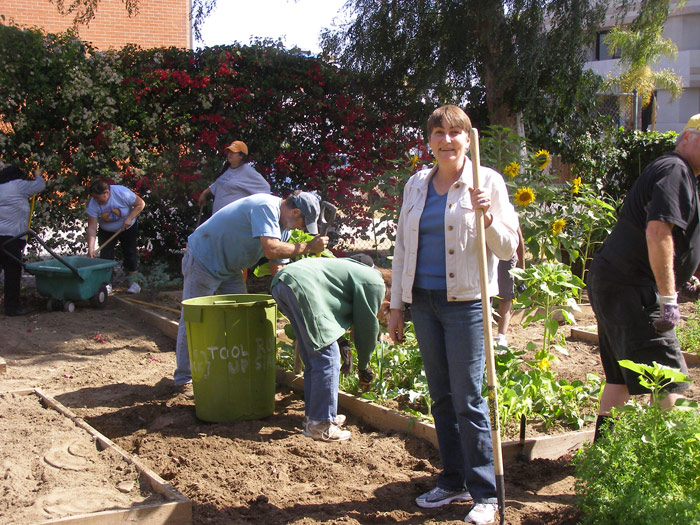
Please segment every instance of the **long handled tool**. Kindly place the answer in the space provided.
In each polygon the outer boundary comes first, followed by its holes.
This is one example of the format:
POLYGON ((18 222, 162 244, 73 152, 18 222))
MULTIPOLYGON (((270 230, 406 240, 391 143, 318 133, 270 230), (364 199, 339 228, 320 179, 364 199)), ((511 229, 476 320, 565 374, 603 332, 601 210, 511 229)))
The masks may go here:
MULTIPOLYGON (((27 229, 28 231, 31 230, 31 224, 33 215, 34 205, 35 207, 36 194, 33 194, 31 198, 29 215, 27 229)), ((29 238, 29 234, 28 233, 25 239, 25 242, 28 242, 29 238)))
POLYGON ((200 206, 196 224, 195 229, 198 228, 201 222, 203 212, 204 204, 203 202, 200 206))
POLYGON ((124 229, 119 229, 111 236, 101 245, 97 248, 96 253, 98 253, 114 240, 123 230, 124 229))
MULTIPOLYGON (((488 401, 490 416, 496 486, 501 525, 505 524, 505 495, 504 476, 497 397, 497 380, 494 357, 490 299, 488 293, 488 279, 484 216, 483 210, 477 208, 476 213, 477 236, 482 309, 484 332, 485 357, 487 376, 488 401)), ((470 146, 473 171, 473 182, 475 189, 480 187, 479 169, 480 159, 478 131, 472 127, 470 135, 470 146)))

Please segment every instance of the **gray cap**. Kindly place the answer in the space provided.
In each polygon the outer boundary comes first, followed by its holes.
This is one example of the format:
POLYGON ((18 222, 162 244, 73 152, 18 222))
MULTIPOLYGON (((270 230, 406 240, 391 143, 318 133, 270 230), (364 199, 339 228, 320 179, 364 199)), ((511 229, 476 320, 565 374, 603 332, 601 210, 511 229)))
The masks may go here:
POLYGON ((309 234, 318 235, 318 227, 317 223, 320 213, 320 198, 315 194, 308 192, 302 192, 297 195, 292 196, 292 201, 295 207, 301 210, 305 220, 306 230, 309 234))

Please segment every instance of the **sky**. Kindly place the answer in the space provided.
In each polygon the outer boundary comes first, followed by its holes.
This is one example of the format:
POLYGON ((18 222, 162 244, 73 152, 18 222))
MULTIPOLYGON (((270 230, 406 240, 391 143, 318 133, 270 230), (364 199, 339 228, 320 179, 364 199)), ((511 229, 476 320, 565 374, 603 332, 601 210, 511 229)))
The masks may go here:
POLYGON ((218 0, 216 8, 205 21, 202 28, 203 43, 195 42, 196 47, 232 44, 235 40, 242 44, 249 44, 252 37, 271 38, 275 40, 282 38, 284 46, 288 49, 297 46, 316 55, 320 52, 318 40, 322 29, 331 26, 334 18, 340 11, 346 0, 260 0, 248 2, 240 0, 218 0))

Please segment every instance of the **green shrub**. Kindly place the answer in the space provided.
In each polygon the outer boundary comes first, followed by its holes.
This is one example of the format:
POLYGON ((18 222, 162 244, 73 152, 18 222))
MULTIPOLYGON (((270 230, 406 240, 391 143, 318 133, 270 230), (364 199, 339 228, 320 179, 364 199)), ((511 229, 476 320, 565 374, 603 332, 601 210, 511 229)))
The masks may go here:
MULTIPOLYGON (((695 403, 692 410, 676 409, 664 412, 656 399, 652 404, 630 403, 615 413, 614 425, 596 442, 583 448, 575 458, 576 472, 576 504, 582 513, 581 524, 681 524, 700 523, 700 479, 697 474, 700 463, 700 414, 695 403)), ((657 366, 634 365, 647 373, 647 381, 657 385, 665 384, 683 374, 657 366)))

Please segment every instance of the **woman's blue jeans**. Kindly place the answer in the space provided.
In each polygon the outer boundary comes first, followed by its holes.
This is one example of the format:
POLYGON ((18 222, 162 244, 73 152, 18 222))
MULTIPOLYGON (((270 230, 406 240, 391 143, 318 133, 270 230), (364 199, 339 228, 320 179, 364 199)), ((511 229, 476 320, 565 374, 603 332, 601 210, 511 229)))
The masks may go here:
POLYGON ((304 364, 304 387, 305 415, 310 419, 316 421, 335 421, 337 414, 337 406, 340 366, 340 355, 338 345, 336 341, 329 345, 318 350, 314 350, 308 334, 301 310, 297 300, 292 291, 285 283, 279 282, 270 290, 280 311, 287 317, 292 325, 298 342, 300 355, 304 364))
POLYGON ((481 301, 467 301, 447 302, 446 290, 427 290, 414 288, 411 314, 433 403, 431 408, 434 419, 443 470, 438 477, 437 486, 450 490, 469 490, 476 503, 497 503, 491 434, 488 405, 481 393, 485 359, 482 311, 481 301))

